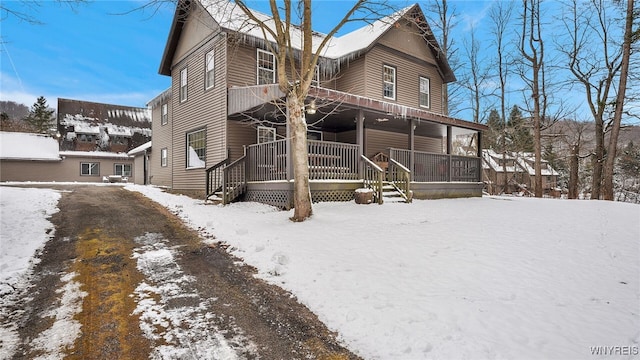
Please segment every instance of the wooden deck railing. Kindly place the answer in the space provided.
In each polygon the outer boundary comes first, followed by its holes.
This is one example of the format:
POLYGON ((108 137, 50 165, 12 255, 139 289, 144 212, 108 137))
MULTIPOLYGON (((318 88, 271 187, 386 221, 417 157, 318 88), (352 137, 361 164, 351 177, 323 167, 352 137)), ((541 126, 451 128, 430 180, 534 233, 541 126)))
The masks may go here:
POLYGON ((412 176, 412 181, 419 182, 473 182, 480 181, 480 173, 481 169, 480 158, 454 155, 413 151, 413 166, 411 166, 411 150, 399 149, 390 148, 390 158, 394 159, 411 170, 412 176))
POLYGON ((224 168, 223 173, 222 189, 223 189, 222 203, 226 204, 230 203, 246 191, 246 173, 245 165, 246 155, 245 155, 230 164, 224 168))
POLYGON ((412 195, 410 190, 411 176, 411 171, 406 167, 390 157, 389 161, 388 168, 387 180, 395 187, 398 192, 408 203, 412 202, 412 195))
POLYGON ((379 204, 383 204, 383 184, 385 173, 379 166, 370 160, 365 156, 361 154, 361 158, 363 163, 363 174, 364 186, 374 190, 375 201, 379 204))
POLYGON ((212 166, 206 170, 206 199, 208 199, 216 193, 222 189, 223 177, 223 172, 224 166, 228 164, 229 160, 228 157, 222 161, 212 166))
MULTIPOLYGON (((308 140, 309 180, 342 179, 360 179, 358 164, 358 145, 343 143, 308 140)), ((247 146, 247 181, 255 181, 288 180, 286 144, 287 139, 247 146)))

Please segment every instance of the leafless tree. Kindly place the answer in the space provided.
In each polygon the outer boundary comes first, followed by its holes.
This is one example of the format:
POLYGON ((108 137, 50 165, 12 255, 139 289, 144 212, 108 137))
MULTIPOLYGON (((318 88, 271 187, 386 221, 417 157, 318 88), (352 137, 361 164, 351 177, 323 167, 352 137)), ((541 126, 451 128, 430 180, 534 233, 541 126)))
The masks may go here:
MULTIPOLYGON (((38 17, 38 13, 39 9, 46 0, 20 0, 16 1, 0 1, 0 22, 10 17, 12 17, 34 24, 42 24, 38 17)), ((90 0, 55 0, 62 5, 68 6, 74 11, 79 5, 88 3, 90 0)))
POLYGON ((483 104, 487 96, 486 91, 486 85, 490 77, 489 70, 486 59, 482 57, 481 46, 480 42, 476 37, 476 29, 472 25, 468 33, 469 37, 463 40, 463 52, 464 60, 467 64, 461 83, 463 87, 467 90, 470 100, 470 107, 472 114, 472 122, 479 123, 483 118, 483 104))
POLYGON ((523 79, 527 83, 533 105, 531 110, 532 120, 532 125, 534 136, 534 155, 535 159, 534 164, 535 177, 534 181, 535 185, 534 193, 536 197, 542 197, 541 154, 541 123, 543 116, 545 94, 543 90, 544 78, 543 66, 545 59, 544 41, 542 35, 540 0, 523 0, 522 24, 520 36, 519 50, 522 57, 523 62, 528 69, 529 77, 522 71, 523 79))
POLYGON ((634 40, 633 21, 634 23, 634 0, 627 0, 627 5, 625 13, 625 28, 623 37, 622 54, 619 79, 618 92, 615 100, 614 113, 607 152, 607 157, 604 168, 603 179, 603 195, 605 200, 614 200, 613 178, 614 174, 614 164, 616 159, 618 138, 620 131, 626 93, 630 62, 631 50, 632 42, 637 40, 637 35, 634 40))
POLYGON ((247 1, 236 0, 235 4, 240 7, 245 15, 260 28, 265 39, 273 39, 268 44, 271 52, 275 54, 277 63, 284 65, 278 67, 277 79, 280 89, 286 96, 286 109, 288 125, 290 130, 294 183, 294 212, 291 221, 303 221, 312 215, 307 144, 307 125, 305 117, 305 100, 308 94, 319 58, 332 37, 349 21, 372 21, 381 17, 380 11, 389 9, 382 7, 381 1, 365 0, 358 0, 346 13, 339 17, 336 24, 318 44, 313 44, 314 32, 312 25, 312 0, 270 0, 270 18, 266 20, 248 6, 247 1), (299 28, 301 39, 292 39, 293 28, 299 28), (301 45, 298 52, 293 45, 299 41, 301 45))
MULTIPOLYGON (((438 41, 443 54, 446 57, 451 68, 454 73, 458 72, 462 65, 459 60, 458 51, 452 32, 459 22, 457 19, 458 14, 455 8, 446 0, 433 0, 424 8, 433 16, 427 16, 430 24, 433 25, 434 32, 438 41)), ((450 84, 443 84, 443 99, 449 114, 455 114, 459 112, 460 105, 463 101, 462 96, 462 87, 455 82, 450 84)))
POLYGON ((569 15, 565 16, 564 24, 569 43, 559 51, 563 51, 568 62, 568 66, 574 78, 574 82, 585 89, 585 99, 594 121, 595 141, 591 195, 592 200, 600 198, 603 175, 603 166, 605 159, 605 133, 608 126, 606 122, 611 110, 610 105, 614 91, 615 80, 619 75, 622 64, 622 47, 615 44, 612 33, 616 25, 615 16, 609 14, 610 4, 603 0, 593 0, 586 2, 571 0, 567 5, 569 15))

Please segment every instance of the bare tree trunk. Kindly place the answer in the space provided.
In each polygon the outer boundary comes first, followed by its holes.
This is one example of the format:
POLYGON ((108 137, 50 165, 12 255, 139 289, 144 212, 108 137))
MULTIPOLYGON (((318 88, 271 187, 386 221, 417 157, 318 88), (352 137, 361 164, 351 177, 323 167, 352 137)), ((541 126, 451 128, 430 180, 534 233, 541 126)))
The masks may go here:
POLYGON ((601 194, 601 189, 603 169, 604 153, 604 127, 602 119, 596 118, 595 127, 595 135, 596 145, 594 150, 593 167, 592 176, 591 199, 599 199, 601 194))
POLYGON ((579 159, 578 155, 579 153, 579 148, 577 145, 573 145, 571 150, 571 154, 569 166, 570 171, 569 175, 568 194, 568 199, 578 199, 578 187, 579 159))
POLYGON ((614 113, 614 117, 609 142, 606 162, 604 167, 603 182, 603 194, 605 200, 614 200, 614 195, 613 180, 615 160, 617 151, 617 145, 620 129, 626 91, 629 68, 631 44, 632 40, 632 35, 634 0, 627 0, 627 5, 625 27, 621 67, 618 91, 614 113))
POLYGON ((294 183, 294 213, 290 220, 298 222, 303 221, 312 215, 311 196, 309 182, 309 170, 307 140, 306 136, 307 132, 307 128, 304 113, 304 104, 295 95, 291 94, 287 97, 287 107, 289 115, 288 121, 290 126, 292 159, 294 183))

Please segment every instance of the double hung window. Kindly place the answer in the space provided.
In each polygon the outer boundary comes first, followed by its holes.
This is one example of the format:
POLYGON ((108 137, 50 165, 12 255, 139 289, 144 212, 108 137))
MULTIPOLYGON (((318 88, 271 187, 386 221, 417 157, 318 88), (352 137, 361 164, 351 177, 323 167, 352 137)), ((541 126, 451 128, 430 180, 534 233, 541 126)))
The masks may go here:
POLYGON ((187 101, 188 91, 188 77, 187 69, 186 67, 180 71, 180 102, 184 102, 187 101))
POLYGON ((430 108, 430 82, 429 78, 424 77, 420 77, 419 82, 419 101, 420 107, 430 108))
POLYGON ((396 69, 390 66, 384 65, 383 70, 383 98, 395 100, 396 96, 396 69))
POLYGON ((271 84, 276 82, 276 69, 275 56, 271 53, 257 48, 257 85, 267 84, 271 84))
POLYGON ((84 176, 97 176, 100 174, 99 167, 99 163, 90 162, 84 163, 84 162, 80 164, 81 166, 81 175, 84 176))
POLYGON ((212 51, 207 52, 205 56, 205 90, 212 88, 214 85, 215 65, 214 54, 214 50, 210 50, 212 51))
POLYGON ((199 168, 205 166, 206 142, 206 130, 204 129, 199 130, 187 133, 187 149, 186 160, 187 168, 199 168))

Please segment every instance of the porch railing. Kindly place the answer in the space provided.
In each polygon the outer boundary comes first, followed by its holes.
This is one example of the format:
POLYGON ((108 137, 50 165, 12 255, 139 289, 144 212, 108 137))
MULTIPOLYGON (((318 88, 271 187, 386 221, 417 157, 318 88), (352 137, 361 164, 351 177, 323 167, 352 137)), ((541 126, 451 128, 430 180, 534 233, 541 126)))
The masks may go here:
POLYGON ((363 175, 364 187, 374 190, 374 194, 375 200, 378 204, 383 204, 383 184, 385 175, 385 171, 365 156, 361 154, 361 158, 363 163, 363 175))
POLYGON ((410 189, 411 175, 411 171, 406 167, 401 164, 392 158, 389 159, 387 179, 396 189, 399 194, 404 198, 406 202, 412 202, 412 195, 410 189))
MULTIPOLYGON (((309 140, 308 142, 309 176, 310 180, 341 179, 360 179, 358 163, 359 149, 358 145, 343 143, 309 140)), ((287 161, 287 139, 247 146, 247 181, 255 181, 288 180, 287 161)))
POLYGON ((480 175, 481 167, 480 158, 454 155, 413 151, 413 166, 411 166, 411 150, 397 149, 391 148, 389 151, 390 157, 411 170, 412 176, 412 181, 419 182, 477 182, 481 180, 480 175))
POLYGON ((223 191, 222 202, 225 205, 232 202, 245 192, 246 188, 246 170, 245 166, 246 162, 246 154, 225 167, 223 171, 223 178, 222 187, 223 191))
POLYGON ((214 195, 218 192, 222 190, 223 172, 224 166, 228 165, 229 159, 227 158, 222 161, 212 166, 206 170, 206 197, 207 199, 214 195))

